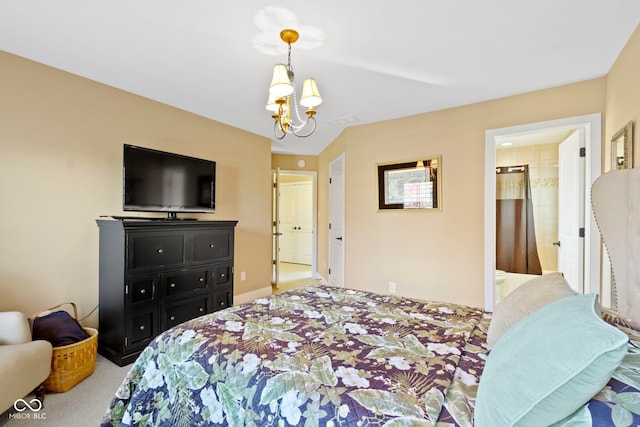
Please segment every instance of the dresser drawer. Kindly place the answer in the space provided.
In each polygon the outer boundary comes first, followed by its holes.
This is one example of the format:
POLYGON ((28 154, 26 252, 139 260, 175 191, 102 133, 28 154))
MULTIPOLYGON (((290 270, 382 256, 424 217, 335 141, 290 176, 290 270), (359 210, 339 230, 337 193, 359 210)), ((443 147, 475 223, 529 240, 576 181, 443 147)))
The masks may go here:
POLYGON ((174 303, 163 305, 162 314, 162 331, 184 322, 211 312, 212 308, 210 294, 200 296, 178 301, 174 303))
POLYGON ((126 292, 129 303, 134 304, 139 304, 153 301, 156 297, 156 291, 158 279, 158 275, 149 275, 151 276, 138 277, 127 280, 126 285, 126 292))
POLYGON ((230 259, 232 255, 231 250, 233 249, 232 240, 232 233, 228 230, 217 230, 208 232, 195 234, 193 238, 193 260, 196 261, 223 260, 230 259))
POLYGON ((211 278, 211 268, 195 268, 172 272, 168 272, 163 274, 162 282, 163 296, 168 297, 180 296, 184 297, 189 295, 184 295, 195 291, 199 291, 203 289, 210 288, 211 278))
POLYGON ((230 264, 219 264, 213 266, 213 283, 215 288, 222 286, 230 285, 232 282, 233 269, 233 265, 229 263, 230 264))
POLYGON ((166 266, 180 265, 184 263, 184 255, 185 237, 184 233, 174 234, 152 235, 132 233, 128 235, 127 244, 127 257, 129 272, 137 270, 154 268, 166 266))
POLYGON ((127 320, 126 328, 125 349, 130 350, 146 347, 151 340, 158 334, 157 325, 157 311, 155 306, 144 310, 135 310, 127 320))
POLYGON ((226 308, 232 306, 233 301, 231 288, 224 290, 219 290, 214 293, 213 302, 213 312, 218 311, 226 308))

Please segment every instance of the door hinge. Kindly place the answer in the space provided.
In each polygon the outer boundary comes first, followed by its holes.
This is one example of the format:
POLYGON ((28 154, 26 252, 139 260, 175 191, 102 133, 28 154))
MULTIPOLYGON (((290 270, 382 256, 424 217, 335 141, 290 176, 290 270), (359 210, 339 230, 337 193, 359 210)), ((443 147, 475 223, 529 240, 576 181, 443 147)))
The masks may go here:
POLYGON ((579 227, 579 237, 584 238, 585 236, 585 228, 581 227, 580 229, 579 227))
POLYGON ((586 157, 586 149, 585 147, 581 147, 579 152, 579 156, 582 157, 586 157))
POLYGON ((328 269, 329 275, 331 274, 331 268, 328 269))
POLYGON ((332 227, 331 223, 329 223, 329 229, 333 228, 332 227))
POLYGON ((332 182, 332 178, 329 178, 329 184, 333 183, 332 182))

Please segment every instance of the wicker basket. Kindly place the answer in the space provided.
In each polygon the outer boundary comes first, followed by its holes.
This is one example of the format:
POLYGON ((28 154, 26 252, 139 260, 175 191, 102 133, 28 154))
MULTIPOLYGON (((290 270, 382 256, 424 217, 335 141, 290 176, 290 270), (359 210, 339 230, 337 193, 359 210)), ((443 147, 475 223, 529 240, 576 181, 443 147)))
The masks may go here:
MULTIPOLYGON (((51 371, 49 377, 44 381, 44 386, 47 391, 60 392, 65 392, 69 390, 94 372, 97 354, 97 344, 98 332, 95 328, 83 327, 89 338, 73 344, 57 347, 53 347, 51 367, 51 371)), ((66 304, 70 304, 73 308, 73 316, 77 321, 77 308, 74 302, 60 304, 60 305, 50 308, 41 314, 60 308, 66 304)))

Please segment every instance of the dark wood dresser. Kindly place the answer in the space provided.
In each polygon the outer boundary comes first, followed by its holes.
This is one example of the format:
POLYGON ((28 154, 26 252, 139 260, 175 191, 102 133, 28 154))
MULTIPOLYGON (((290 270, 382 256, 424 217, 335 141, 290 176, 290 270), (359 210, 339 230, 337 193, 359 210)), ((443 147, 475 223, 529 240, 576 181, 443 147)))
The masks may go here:
POLYGON ((196 317, 228 307, 233 304, 234 229, 238 221, 184 221, 128 219, 98 219, 97 223, 99 228, 99 353, 120 366, 133 362, 154 337, 173 326, 196 317))

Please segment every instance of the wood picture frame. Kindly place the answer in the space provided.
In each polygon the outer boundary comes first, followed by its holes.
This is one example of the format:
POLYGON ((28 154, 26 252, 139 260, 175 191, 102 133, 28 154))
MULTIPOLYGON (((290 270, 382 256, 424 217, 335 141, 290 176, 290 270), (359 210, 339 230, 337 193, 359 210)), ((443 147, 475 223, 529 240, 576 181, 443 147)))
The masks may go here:
POLYGON ((378 186, 378 211, 395 211, 399 210, 410 211, 434 211, 441 210, 441 169, 442 165, 441 156, 433 156, 424 158, 393 163, 377 164, 378 186))

